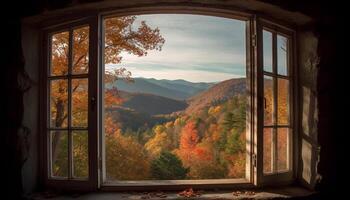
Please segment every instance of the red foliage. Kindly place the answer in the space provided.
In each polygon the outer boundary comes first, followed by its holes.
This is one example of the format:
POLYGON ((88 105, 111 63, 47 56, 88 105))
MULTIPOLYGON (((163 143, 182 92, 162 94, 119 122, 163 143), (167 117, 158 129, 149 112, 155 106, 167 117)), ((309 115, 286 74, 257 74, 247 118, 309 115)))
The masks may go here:
POLYGON ((197 147, 194 149, 194 153, 199 160, 202 160, 209 161, 213 160, 213 156, 211 152, 206 148, 201 147, 197 147))
POLYGON ((198 132, 196 129, 195 123, 193 121, 189 121, 185 126, 185 127, 182 128, 180 142, 180 149, 183 150, 193 150, 196 146, 199 140, 198 133, 198 132))

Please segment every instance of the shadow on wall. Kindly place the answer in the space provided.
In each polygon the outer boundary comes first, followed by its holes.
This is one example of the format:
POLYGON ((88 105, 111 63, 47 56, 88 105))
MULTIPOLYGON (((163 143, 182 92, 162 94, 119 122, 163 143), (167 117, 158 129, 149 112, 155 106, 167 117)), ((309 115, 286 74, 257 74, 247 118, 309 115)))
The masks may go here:
POLYGON ((317 164, 319 161, 319 150, 317 124, 318 126, 317 87, 316 89, 318 69, 317 66, 319 63, 319 58, 317 54, 318 42, 317 38, 310 32, 302 32, 298 34, 299 43, 298 41, 300 55, 299 53, 299 63, 300 105, 300 113, 301 125, 299 145, 300 152, 299 153, 300 157, 299 173, 298 175, 302 183, 309 188, 314 188, 320 178, 317 172, 317 164))
POLYGON ((20 199, 23 191, 22 188, 22 167, 28 158, 29 142, 28 140, 30 136, 31 130, 23 124, 23 113, 24 109, 23 100, 23 95, 31 88, 31 80, 26 72, 24 67, 25 63, 24 57, 22 52, 21 39, 21 25, 19 20, 10 20, 5 22, 4 26, 10 29, 5 32, 3 44, 6 49, 2 54, 6 59, 2 59, 2 69, 1 88, 2 94, 1 115, 2 125, 0 150, 2 163, 1 165, 2 179, 5 184, 2 188, 5 192, 0 194, 2 194, 2 199, 20 199))

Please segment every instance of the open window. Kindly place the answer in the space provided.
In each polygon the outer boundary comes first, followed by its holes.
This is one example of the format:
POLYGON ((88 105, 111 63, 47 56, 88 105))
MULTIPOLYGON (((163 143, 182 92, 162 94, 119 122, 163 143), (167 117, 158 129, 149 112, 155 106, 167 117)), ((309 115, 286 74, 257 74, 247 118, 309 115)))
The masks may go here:
POLYGON ((96 184, 96 162, 97 148, 94 142, 96 139, 96 116, 97 112, 96 105, 96 55, 93 54, 97 49, 96 45, 92 43, 96 30, 91 21, 86 20, 81 22, 72 24, 56 28, 47 32, 45 41, 48 50, 47 67, 43 71, 46 87, 44 91, 46 95, 46 101, 43 102, 46 108, 45 114, 47 123, 44 128, 43 143, 45 147, 46 167, 46 171, 45 175, 47 184, 65 188, 94 188, 96 184))
POLYGON ((248 183, 246 168, 247 163, 246 118, 251 109, 247 104, 250 98, 249 92, 250 80, 247 76, 247 65, 246 54, 247 20, 199 15, 177 14, 155 14, 117 17, 108 17, 103 18, 104 48, 104 91, 103 106, 104 110, 103 141, 104 175, 103 183, 110 185, 157 184, 216 184, 248 183))
POLYGON ((260 90, 262 98, 260 99, 262 107, 260 111, 261 120, 259 129, 261 144, 259 153, 261 164, 260 172, 261 182, 267 184, 276 182, 289 181, 293 179, 293 148, 295 135, 293 127, 293 87, 294 82, 293 77, 293 72, 295 69, 291 67, 293 62, 293 32, 280 26, 272 24, 268 22, 261 21, 258 32, 260 40, 259 43, 260 65, 259 70, 260 90))
POLYGON ((42 126, 44 166, 44 178, 48 186, 90 189, 105 187, 115 189, 140 187, 144 188, 192 186, 231 186, 235 184, 248 184, 260 185, 293 180, 295 134, 293 109, 295 104, 293 68, 294 32, 287 28, 256 18, 252 15, 217 14, 200 12, 196 14, 179 14, 101 15, 45 29, 43 81, 43 118, 47 123, 42 126))

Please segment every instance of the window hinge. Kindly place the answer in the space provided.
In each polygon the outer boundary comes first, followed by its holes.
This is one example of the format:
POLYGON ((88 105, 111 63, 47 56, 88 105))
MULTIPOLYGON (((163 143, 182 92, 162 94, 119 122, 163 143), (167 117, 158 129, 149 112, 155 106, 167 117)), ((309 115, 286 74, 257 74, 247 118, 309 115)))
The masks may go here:
POLYGON ((253 167, 257 167, 257 158, 256 154, 253 154, 252 157, 252 163, 253 167))
POLYGON ((257 46, 257 36, 258 35, 254 34, 252 36, 252 46, 255 47, 257 46))

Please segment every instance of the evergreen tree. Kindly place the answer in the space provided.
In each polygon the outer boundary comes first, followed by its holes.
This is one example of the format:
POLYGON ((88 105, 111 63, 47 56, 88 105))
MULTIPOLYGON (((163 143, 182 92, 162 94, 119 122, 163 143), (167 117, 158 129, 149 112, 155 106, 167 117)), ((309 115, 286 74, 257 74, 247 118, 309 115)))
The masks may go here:
POLYGON ((151 174, 153 178, 160 180, 168 180, 181 179, 185 179, 187 174, 189 171, 189 169, 184 167, 182 161, 175 155, 169 152, 165 151, 163 151, 158 158, 157 158, 151 162, 151 174))

